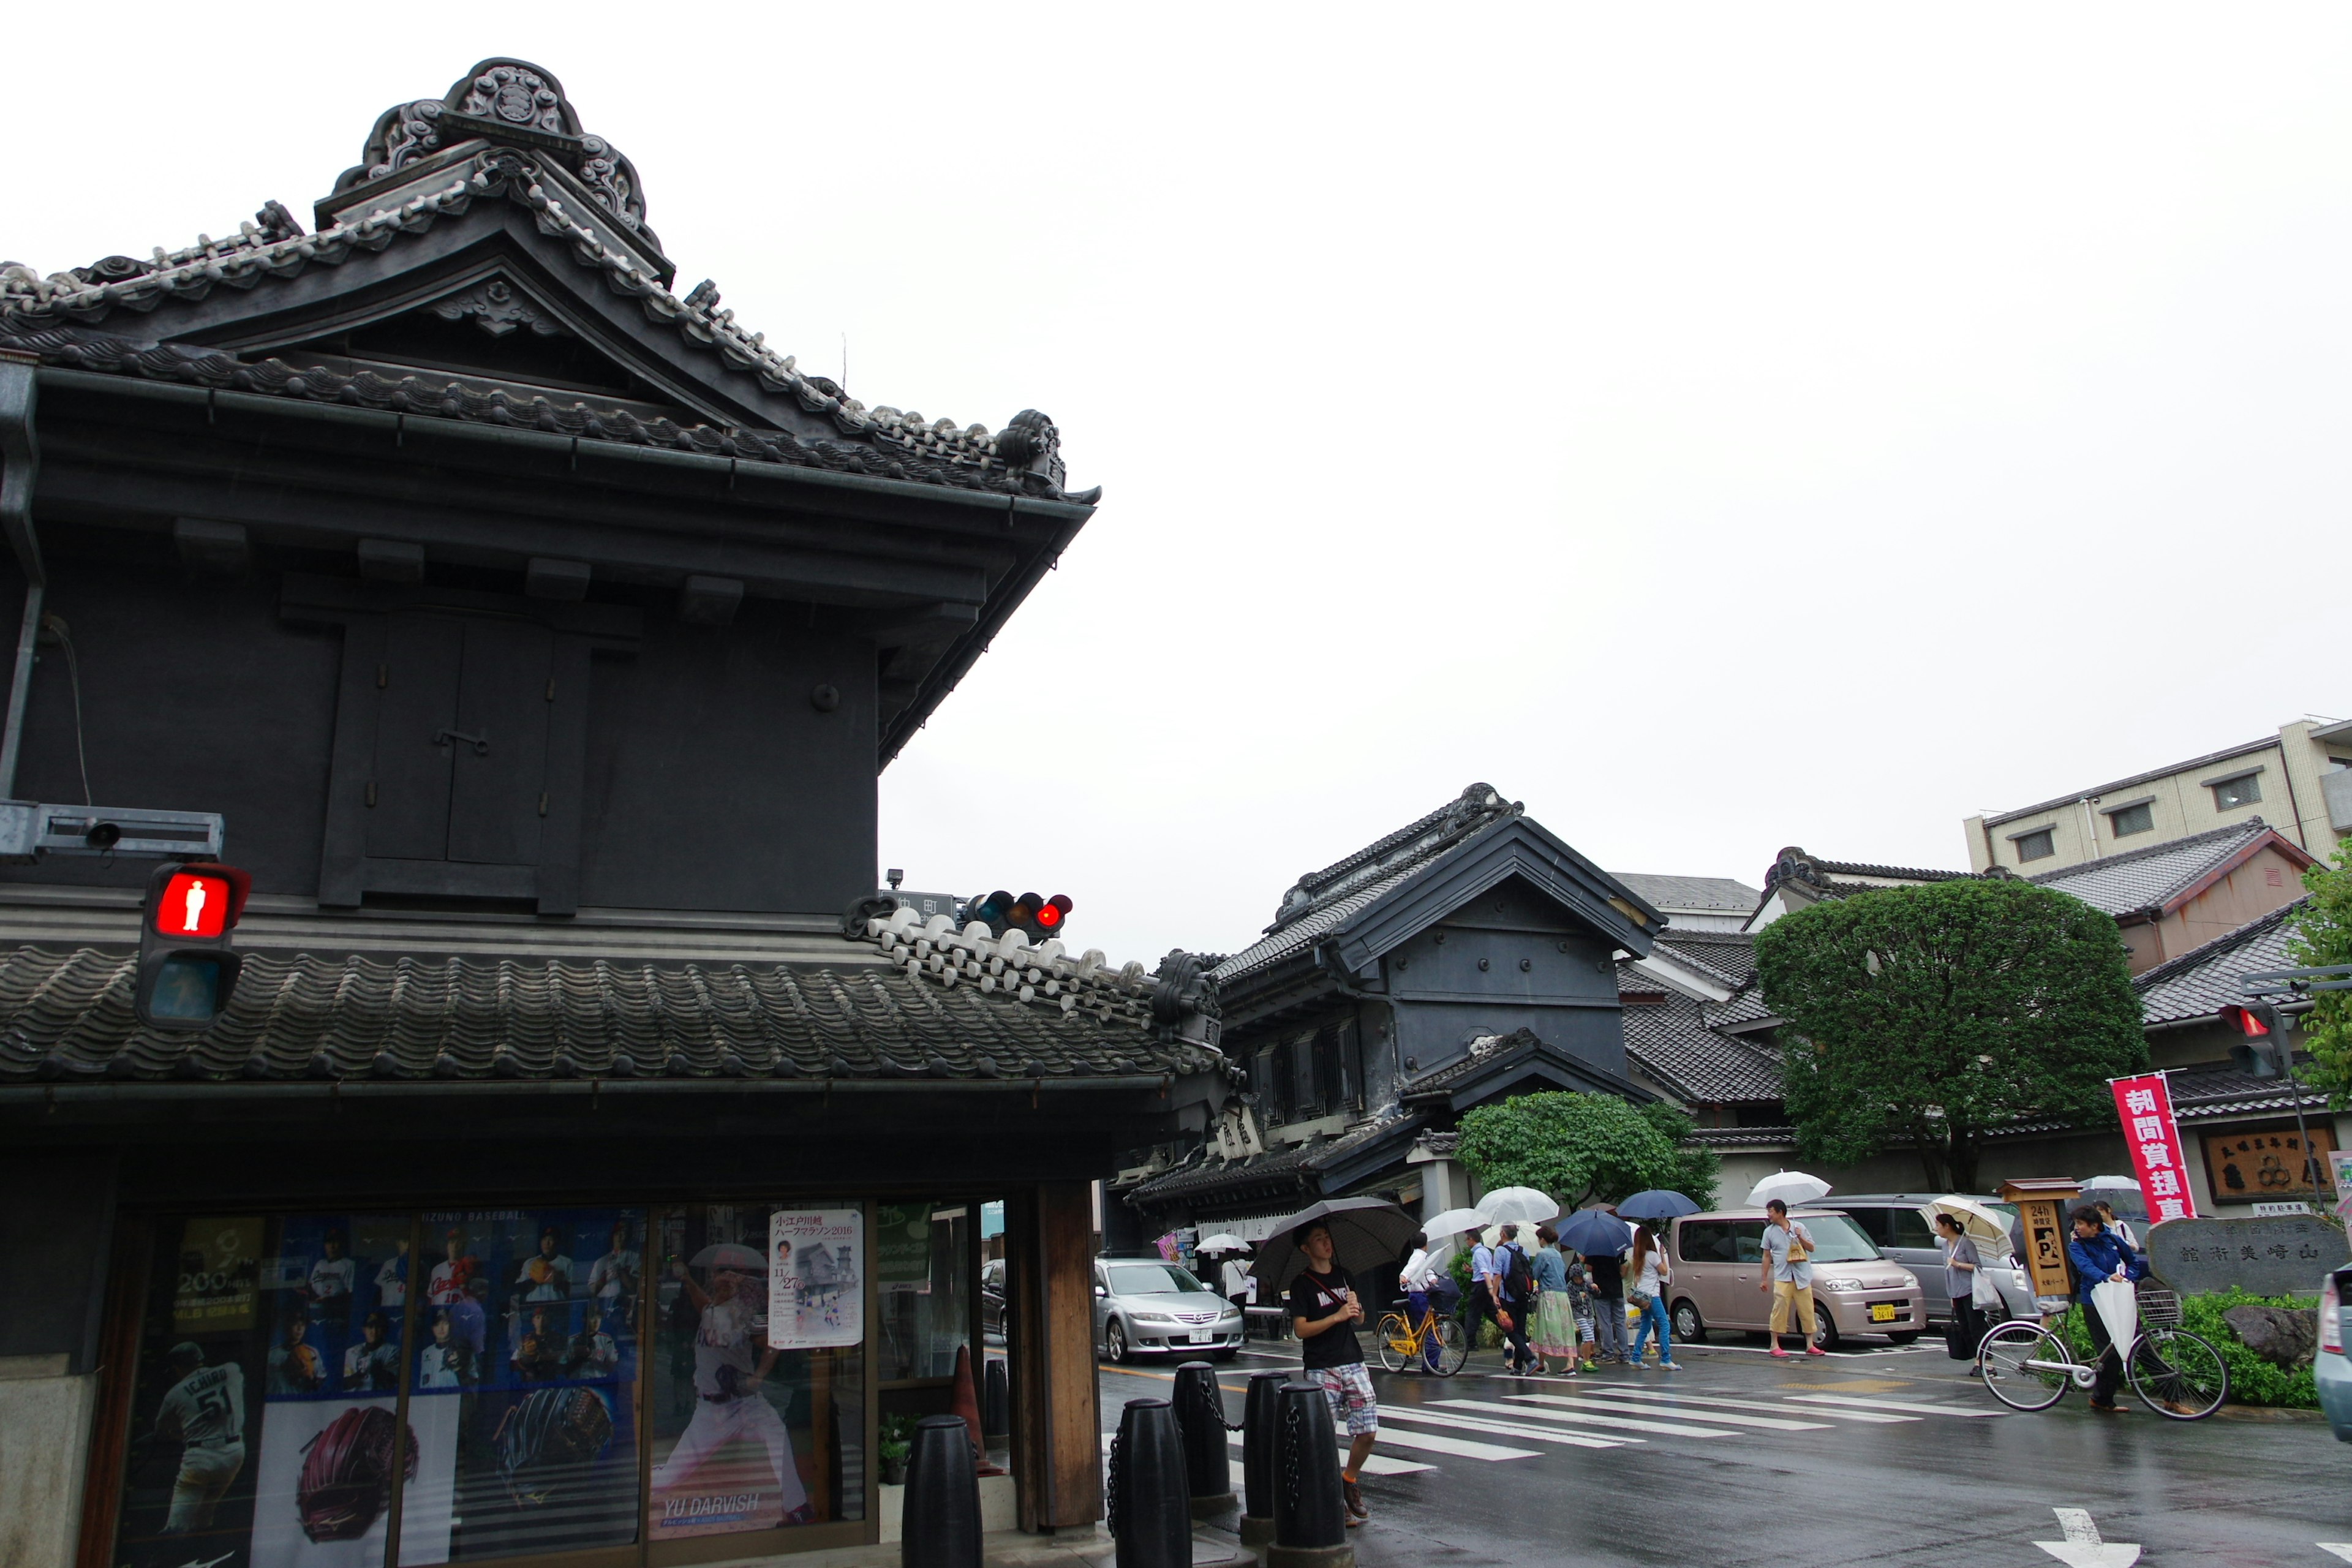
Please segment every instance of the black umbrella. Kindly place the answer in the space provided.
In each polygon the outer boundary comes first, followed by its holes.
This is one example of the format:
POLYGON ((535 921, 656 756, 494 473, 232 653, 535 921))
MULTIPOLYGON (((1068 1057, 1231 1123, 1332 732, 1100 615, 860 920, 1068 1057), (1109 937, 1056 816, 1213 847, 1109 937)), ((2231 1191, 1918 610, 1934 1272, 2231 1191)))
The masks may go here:
MULTIPOLYGON (((1323 1223, 1332 1234, 1335 1265, 1357 1276, 1375 1275, 1398 1262, 1422 1230, 1420 1221, 1395 1204, 1370 1198, 1344 1198, 1321 1201, 1282 1219, 1257 1249, 1250 1271, 1258 1281, 1257 1300, 1266 1303, 1278 1302, 1307 1265, 1307 1255, 1295 1244, 1297 1230, 1309 1223, 1323 1223)), ((1386 1296, 1376 1285, 1369 1289, 1360 1283, 1359 1290, 1369 1310, 1386 1296)))

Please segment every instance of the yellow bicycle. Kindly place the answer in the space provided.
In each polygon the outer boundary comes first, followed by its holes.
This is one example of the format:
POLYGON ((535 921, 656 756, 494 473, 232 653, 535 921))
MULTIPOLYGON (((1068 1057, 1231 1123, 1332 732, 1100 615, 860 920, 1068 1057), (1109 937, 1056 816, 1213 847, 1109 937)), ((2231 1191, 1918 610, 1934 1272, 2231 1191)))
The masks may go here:
POLYGON ((1432 1306, 1415 1324, 1402 1312, 1391 1311, 1380 1320, 1376 1330, 1381 1363, 1391 1373, 1417 1369, 1449 1377, 1459 1372, 1468 1354, 1467 1338, 1460 1321, 1450 1315, 1442 1315, 1432 1306))

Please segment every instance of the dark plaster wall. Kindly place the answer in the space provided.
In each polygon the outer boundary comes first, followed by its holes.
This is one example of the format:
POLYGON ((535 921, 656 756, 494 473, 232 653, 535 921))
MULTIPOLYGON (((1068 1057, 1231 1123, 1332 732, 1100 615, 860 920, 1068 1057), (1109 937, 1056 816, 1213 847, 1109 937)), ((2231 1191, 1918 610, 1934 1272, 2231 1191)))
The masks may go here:
MULTIPOLYGON (((635 654, 594 656, 584 786, 581 901, 614 907, 833 914, 873 886, 876 808, 874 649, 827 631, 808 606, 751 599, 727 628, 686 626, 667 595, 614 588, 594 595, 643 606, 645 639, 635 654), (820 712, 811 695, 822 684, 838 689, 838 707, 820 712)), ((291 624, 279 615, 279 581, 288 569, 354 576, 349 558, 266 551, 240 579, 190 581, 167 540, 152 532, 85 527, 44 530, 51 576, 46 609, 68 622, 79 662, 82 728, 91 793, 99 805, 224 812, 227 818, 226 858, 253 871, 258 894, 316 895, 343 643, 337 628, 291 624)), ((17 798, 76 804, 84 799, 67 659, 56 646, 42 649, 29 699, 17 798)), ((39 867, 0 868, 5 879, 142 887, 150 863, 53 858, 39 867)), ((23 601, 22 575, 0 563, 0 619, 12 650, 23 601)), ((520 575, 475 573, 461 586, 520 595, 520 575)))
POLYGON ((116 1199, 116 1157, 110 1148, 19 1150, 0 1155, 0 1188, 8 1197, 0 1206, 0 1356, 68 1355, 70 1372, 87 1372, 94 1365, 116 1199))
POLYGON ((1620 1076, 1626 1071, 1612 945, 1593 936, 1556 904, 1515 881, 1482 896, 1383 956, 1384 977, 1396 1011, 1396 1052, 1414 1058, 1423 1074, 1461 1058, 1475 1036, 1507 1033, 1523 1026, 1584 1060, 1620 1076))

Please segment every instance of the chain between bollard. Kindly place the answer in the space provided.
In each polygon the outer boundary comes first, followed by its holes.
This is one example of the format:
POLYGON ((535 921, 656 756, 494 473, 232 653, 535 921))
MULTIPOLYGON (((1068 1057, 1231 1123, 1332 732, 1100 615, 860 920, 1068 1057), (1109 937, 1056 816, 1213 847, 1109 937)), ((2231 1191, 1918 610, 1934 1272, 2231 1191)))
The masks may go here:
POLYGON ((1113 1435, 1109 1449, 1106 1483, 1106 1518, 1113 1537, 1118 1536, 1123 1528, 1121 1474, 1124 1431, 1113 1435))
POLYGON ((1196 1401, 1202 1415, 1214 1426, 1229 1433, 1243 1431, 1243 1424, 1226 1420, 1221 1395, 1213 1377, 1196 1383, 1196 1401))
POLYGON ((1304 1439, 1300 1435, 1298 1412, 1296 1402, 1286 1400, 1284 1404, 1285 1439, 1282 1445, 1285 1465, 1284 1483, 1286 1499, 1295 1506, 1300 1501, 1303 1492, 1303 1479, 1300 1467, 1300 1457, 1304 1439))

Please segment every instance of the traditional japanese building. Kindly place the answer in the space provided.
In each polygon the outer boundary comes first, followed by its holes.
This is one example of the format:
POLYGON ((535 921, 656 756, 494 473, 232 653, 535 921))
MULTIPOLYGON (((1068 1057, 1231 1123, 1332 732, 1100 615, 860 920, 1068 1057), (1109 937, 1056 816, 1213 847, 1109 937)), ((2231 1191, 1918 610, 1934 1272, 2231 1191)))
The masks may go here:
POLYGON ((275 201, 226 236, 42 276, 11 264, 0 277, 0 595, 20 605, 0 788, 0 1425, 9 1435, 0 1558, 34 1568, 252 1568, 503 1561, 660 1565, 877 1541, 889 1522, 880 1424, 949 1407, 962 1352, 977 1358, 998 1506, 1033 1531, 1091 1525, 1099 1514, 1087 1183, 1122 1149, 1204 1130, 1232 1080, 1194 993, 1085 954, 916 920, 877 893, 876 780, 1088 521, 1098 492, 1069 489, 1053 422, 1025 410, 994 432, 860 403, 738 324, 710 281, 679 291, 636 171, 537 65, 499 58, 383 115, 307 220, 275 201), (232 1003, 198 1033, 142 1024, 131 1005, 142 888, 164 855, 222 859, 251 873, 232 1003))
POLYGON ((1657 911, 1486 784, 1475 783, 1445 805, 1292 885, 1261 940, 1238 953, 1204 961, 1216 991, 1224 1049, 1247 1078, 1228 1096, 1209 1138, 1168 1140, 1129 1152, 1107 1203, 1106 1240, 1116 1243, 1183 1226, 1213 1225, 1255 1240, 1252 1224, 1325 1196, 1381 1195, 1429 1214, 1473 1201, 1475 1182, 1453 1161, 1451 1133, 1466 1110, 1517 1094, 1554 1089, 1616 1094, 1639 1103, 1657 1097, 1630 1078, 1615 955, 1648 955, 1664 922, 1657 911))

